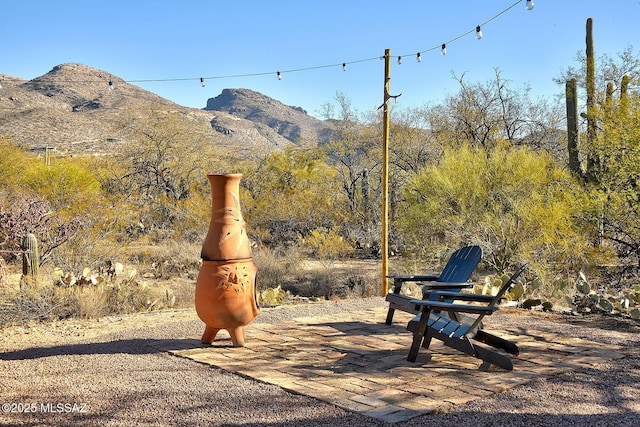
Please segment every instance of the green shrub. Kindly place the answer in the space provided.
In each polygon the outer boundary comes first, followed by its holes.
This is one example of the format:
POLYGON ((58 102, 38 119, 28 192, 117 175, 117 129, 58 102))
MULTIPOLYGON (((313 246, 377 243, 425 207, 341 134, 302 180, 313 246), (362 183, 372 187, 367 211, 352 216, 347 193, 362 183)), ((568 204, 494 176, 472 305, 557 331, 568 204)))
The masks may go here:
POLYGON ((554 276, 553 268, 560 265, 567 271, 577 271, 585 265, 592 264, 594 252, 587 232, 580 228, 575 219, 576 211, 580 208, 575 195, 576 183, 567 171, 557 166, 549 155, 522 148, 498 147, 492 150, 464 146, 458 149, 447 149, 439 163, 423 169, 406 189, 402 215, 398 215, 397 226, 402 231, 411 251, 427 259, 437 255, 442 247, 452 248, 471 243, 479 244, 484 250, 484 262, 502 274, 523 261, 533 261, 532 268, 546 281, 554 276))
POLYGON ((324 261, 336 260, 344 258, 350 255, 354 252, 354 248, 344 239, 340 233, 339 227, 335 226, 330 229, 315 229, 306 238, 299 234, 299 241, 302 246, 308 249, 314 257, 324 261))

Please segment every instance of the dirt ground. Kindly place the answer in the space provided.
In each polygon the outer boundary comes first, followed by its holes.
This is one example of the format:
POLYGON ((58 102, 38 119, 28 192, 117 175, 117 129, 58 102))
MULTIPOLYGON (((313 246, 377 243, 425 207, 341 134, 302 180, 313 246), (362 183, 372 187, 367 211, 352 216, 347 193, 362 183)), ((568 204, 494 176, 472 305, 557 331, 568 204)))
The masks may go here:
MULTIPOLYGON (((202 332, 202 324, 192 308, 84 320, 72 319, 42 324, 35 323, 2 329, 0 340, 0 403, 11 405, 0 416, 0 425, 59 426, 65 425, 168 426, 222 425, 227 426, 385 426, 390 424, 348 411, 304 395, 289 393, 278 387, 170 355, 147 344, 151 342, 197 336, 202 332), (37 409, 37 413, 25 413, 25 409, 37 409)), ((492 317, 493 326, 516 323, 624 348, 625 358, 551 377, 534 379, 529 383, 495 395, 455 406, 448 412, 419 417, 392 425, 399 426, 434 425, 445 426, 640 426, 640 359, 640 322, 619 317, 595 315, 581 316, 504 309, 492 317)), ((377 307, 385 304, 381 296, 362 300, 303 304, 264 310, 255 321, 272 325, 275 329, 283 319, 323 315, 377 307)))

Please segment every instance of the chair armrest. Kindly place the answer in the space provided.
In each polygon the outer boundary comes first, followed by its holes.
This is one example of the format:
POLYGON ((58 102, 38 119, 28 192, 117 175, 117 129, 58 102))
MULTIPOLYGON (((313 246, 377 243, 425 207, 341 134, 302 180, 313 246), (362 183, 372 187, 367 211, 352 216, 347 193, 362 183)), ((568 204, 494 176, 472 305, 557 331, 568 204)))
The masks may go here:
POLYGON ((441 291, 434 291, 429 293, 429 295, 439 298, 444 299, 448 299, 464 301, 481 302, 487 303, 492 301, 495 297, 491 295, 475 294, 455 292, 441 291))
POLYGON ((430 309, 434 308, 447 311, 462 312, 476 314, 482 314, 489 315, 500 308, 497 306, 478 306, 463 304, 455 304, 438 301, 420 300, 413 300, 409 302, 417 307, 430 309))
POLYGON ((466 288, 470 288, 474 286, 474 282, 435 282, 433 283, 418 283, 424 287, 422 288, 433 289, 453 289, 466 288))
POLYGON ((385 277, 393 279, 393 293, 399 294, 402 287, 403 283, 408 282, 431 281, 437 281, 439 276, 435 275, 388 275, 385 277))
POLYGON ((389 278, 394 279, 394 281, 402 282, 411 281, 409 282, 420 281, 434 281, 438 280, 439 276, 437 275, 388 275, 385 277, 389 278))
POLYGON ((385 301, 396 305, 404 306, 408 307, 408 308, 412 306, 410 302, 414 297, 392 293, 388 293, 385 298, 385 301))

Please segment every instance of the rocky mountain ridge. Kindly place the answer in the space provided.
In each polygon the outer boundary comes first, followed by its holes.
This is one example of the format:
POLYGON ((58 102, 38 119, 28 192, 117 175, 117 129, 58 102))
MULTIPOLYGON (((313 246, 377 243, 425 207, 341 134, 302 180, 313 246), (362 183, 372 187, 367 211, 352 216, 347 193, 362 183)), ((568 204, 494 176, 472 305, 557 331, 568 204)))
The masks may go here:
POLYGON ((219 96, 209 99, 204 110, 224 112, 235 117, 239 117, 255 123, 261 123, 277 131, 277 133, 293 143, 304 141, 309 142, 317 142, 325 139, 328 128, 327 124, 308 115, 306 111, 299 107, 287 106, 276 100, 265 96, 257 92, 247 89, 224 89, 219 96))
POLYGON ((211 140, 212 144, 223 146, 239 152, 281 150, 288 146, 315 145, 329 132, 330 125, 309 115, 299 107, 289 107, 274 99, 248 89, 226 89, 217 97, 209 99, 204 109, 184 107, 143 89, 105 71, 79 64, 70 63, 56 66, 48 73, 30 80, 0 74, 0 134, 26 147, 52 146, 61 154, 108 154, 118 150, 119 145, 137 137, 124 131, 121 124, 131 116, 142 115, 151 110, 178 113, 193 127, 193 132, 211 140))

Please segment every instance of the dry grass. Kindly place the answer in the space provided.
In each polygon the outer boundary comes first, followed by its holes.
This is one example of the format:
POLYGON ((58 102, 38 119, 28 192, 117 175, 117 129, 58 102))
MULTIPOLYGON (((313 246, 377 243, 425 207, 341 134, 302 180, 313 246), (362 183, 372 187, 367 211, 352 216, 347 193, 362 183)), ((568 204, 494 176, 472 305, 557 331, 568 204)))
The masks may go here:
MULTIPOLYGON (((165 250, 147 248, 144 253, 154 252, 152 265, 141 263, 142 255, 138 254, 140 273, 132 269, 112 278, 97 276, 97 284, 77 284, 69 286, 62 283, 57 276, 44 272, 36 279, 27 280, 18 273, 7 274, 7 283, 0 287, 0 325, 13 325, 31 322, 52 321, 71 317, 88 319, 112 315, 176 308, 192 307, 194 299, 195 280, 198 270, 196 266, 170 262, 170 258, 157 256, 165 250)), ((270 253, 257 255, 259 292, 279 287, 290 296, 332 299, 358 298, 379 295, 380 284, 375 261, 354 267, 339 263, 328 266, 324 263, 307 262, 294 258, 278 257, 270 253)))
POLYGON ((173 308, 190 307, 193 303, 195 283, 188 279, 175 278, 171 280, 146 280, 134 274, 107 280, 101 278, 99 283, 92 285, 61 286, 61 282, 52 276, 43 274, 36 279, 26 279, 19 274, 10 274, 6 284, 0 288, 0 325, 12 325, 33 322, 58 320, 72 317, 81 318, 97 318, 114 314, 123 314, 173 308))
POLYGON ((137 269, 143 276, 152 276, 158 279, 169 279, 179 276, 185 275, 190 278, 195 280, 200 262, 200 258, 201 244, 180 242, 169 240, 160 245, 156 245, 151 243, 132 245, 126 248, 122 255, 124 259, 125 264, 137 269))
POLYGON ((267 249, 262 249, 254 253, 254 261, 258 269, 257 282, 259 291, 279 288, 293 296, 335 299, 381 295, 381 280, 379 276, 379 261, 373 260, 367 261, 355 260, 335 261, 305 259, 298 250, 291 249, 285 252, 281 253, 267 249))
MULTIPOLYGON (((195 284, 199 268, 200 245, 171 242, 166 242, 161 245, 143 244, 121 248, 120 253, 123 269, 114 275, 112 270, 100 269, 96 271, 85 268, 83 272, 65 272, 43 269, 37 279, 25 279, 18 270, 19 265, 6 265, 0 290, 0 325, 22 324, 26 322, 50 321, 73 317, 87 319, 112 315, 193 306, 195 284)), ((336 299, 367 297, 380 294, 379 264, 376 260, 366 261, 325 262, 304 260, 297 251, 279 252, 262 249, 254 252, 254 261, 258 268, 258 291, 262 292, 279 288, 288 296, 297 297, 336 299)), ((278 303, 287 303, 286 298, 278 303)))

